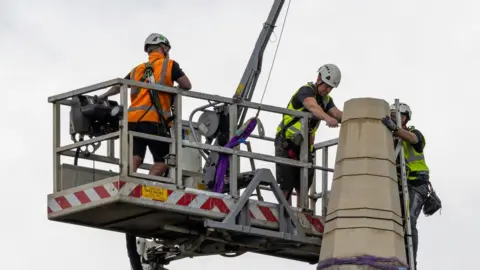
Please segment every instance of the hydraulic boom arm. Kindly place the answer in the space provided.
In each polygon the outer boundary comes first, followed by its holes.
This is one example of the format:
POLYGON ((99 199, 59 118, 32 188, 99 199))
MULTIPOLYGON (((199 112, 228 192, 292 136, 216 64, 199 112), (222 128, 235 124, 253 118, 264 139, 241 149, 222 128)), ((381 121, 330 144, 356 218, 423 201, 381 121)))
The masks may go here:
MULTIPOLYGON (((264 52, 275 26, 277 20, 284 4, 285 0, 275 0, 268 17, 259 36, 249 61, 238 86, 233 98, 239 101, 251 101, 262 67, 262 60, 264 52)), ((238 120, 237 124, 239 128, 244 122, 248 108, 239 106, 238 115, 238 120)))
MULTIPOLYGON (((263 54, 275 27, 275 24, 286 0, 275 0, 272 6, 267 20, 264 24, 245 70, 233 98, 235 102, 251 101, 257 82, 261 72, 263 54)), ((229 118, 229 104, 215 106, 215 104, 210 104, 194 110, 190 116, 189 121, 193 131, 192 122, 193 114, 200 110, 211 106, 214 107, 214 111, 204 111, 198 120, 198 130, 206 139, 206 143, 220 146, 224 146, 230 140, 229 127, 230 123, 229 118)), ((204 182, 210 190, 215 183, 219 154, 214 151, 208 151, 198 150, 206 162, 204 168, 204 182)), ((238 129, 244 124, 247 112, 247 108, 238 105, 236 124, 238 129)), ((199 140, 193 132, 195 140, 199 140)))

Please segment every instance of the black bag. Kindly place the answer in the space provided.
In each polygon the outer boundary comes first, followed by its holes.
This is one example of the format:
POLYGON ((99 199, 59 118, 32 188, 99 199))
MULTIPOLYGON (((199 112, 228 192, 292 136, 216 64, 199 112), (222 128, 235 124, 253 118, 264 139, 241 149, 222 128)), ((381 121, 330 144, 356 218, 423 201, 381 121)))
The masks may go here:
POLYGON ((442 208, 442 203, 440 199, 434 190, 430 182, 429 184, 429 192, 428 197, 425 203, 423 208, 423 212, 427 217, 432 215, 442 208))

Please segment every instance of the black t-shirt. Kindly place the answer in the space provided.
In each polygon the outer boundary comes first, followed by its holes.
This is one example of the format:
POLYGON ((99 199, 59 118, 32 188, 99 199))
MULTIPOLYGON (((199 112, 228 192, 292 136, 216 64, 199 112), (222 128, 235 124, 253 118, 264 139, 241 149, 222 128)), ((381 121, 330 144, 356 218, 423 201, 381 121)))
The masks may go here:
MULTIPOLYGON (((415 144, 411 144, 415 151, 422 154, 425 146, 425 139, 420 130, 414 129, 414 130, 410 132, 414 133, 418 138, 418 142, 415 144)), ((398 140, 396 139, 394 144, 396 149, 397 143, 398 145, 398 140)))
MULTIPOLYGON (((173 81, 177 81, 180 78, 185 75, 185 74, 178 63, 179 62, 173 61, 172 69, 171 74, 172 79, 173 81)), ((125 76, 124 80, 125 79, 129 80, 130 78, 130 73, 129 73, 125 76)))
POLYGON ((416 130, 410 131, 413 133, 418 137, 418 142, 416 144, 412 144, 412 147, 419 153, 423 153, 423 152, 425 145, 425 139, 423 135, 420 131, 415 129, 416 130))
MULTIPOLYGON (((326 112, 335 107, 334 101, 331 97, 327 104, 326 103, 325 105, 323 101, 324 97, 318 95, 315 89, 311 87, 306 85, 307 86, 302 86, 297 93, 293 98, 292 102, 291 102, 294 109, 298 109, 302 107, 303 107, 303 101, 307 98, 312 97, 316 99, 318 105, 326 112)), ((312 128, 316 126, 320 121, 319 119, 315 118, 311 119, 309 124, 310 128, 312 128)), ((306 108, 305 107, 305 111, 309 112, 310 111, 306 108)))

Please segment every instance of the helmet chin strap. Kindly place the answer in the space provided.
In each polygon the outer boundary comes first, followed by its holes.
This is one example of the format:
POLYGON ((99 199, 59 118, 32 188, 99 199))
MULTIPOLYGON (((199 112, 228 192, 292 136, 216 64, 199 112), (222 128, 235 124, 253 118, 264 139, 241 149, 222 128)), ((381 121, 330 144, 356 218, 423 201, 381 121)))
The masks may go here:
POLYGON ((169 53, 170 49, 169 47, 163 44, 161 44, 161 47, 163 52, 165 56, 165 57, 169 57, 169 53))

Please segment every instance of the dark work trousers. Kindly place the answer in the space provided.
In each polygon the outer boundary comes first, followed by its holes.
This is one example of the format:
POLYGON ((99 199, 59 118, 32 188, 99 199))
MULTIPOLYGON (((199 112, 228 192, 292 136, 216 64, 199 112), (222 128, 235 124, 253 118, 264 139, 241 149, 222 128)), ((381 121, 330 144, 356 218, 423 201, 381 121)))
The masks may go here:
MULTIPOLYGON (((428 175, 419 177, 422 179, 414 180, 408 180, 409 203, 410 209, 409 213, 411 222, 412 240, 414 256, 414 264, 416 269, 417 262, 418 236, 417 221, 420 215, 422 209, 428 197, 429 188, 428 187, 428 175), (417 180, 419 182, 412 183, 417 180)), ((403 215, 403 198, 401 198, 402 213, 403 215)), ((405 236, 405 243, 408 244, 407 239, 405 236)), ((408 259, 408 248, 407 250, 407 261, 408 259)))

